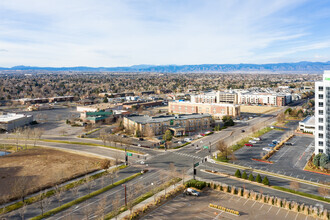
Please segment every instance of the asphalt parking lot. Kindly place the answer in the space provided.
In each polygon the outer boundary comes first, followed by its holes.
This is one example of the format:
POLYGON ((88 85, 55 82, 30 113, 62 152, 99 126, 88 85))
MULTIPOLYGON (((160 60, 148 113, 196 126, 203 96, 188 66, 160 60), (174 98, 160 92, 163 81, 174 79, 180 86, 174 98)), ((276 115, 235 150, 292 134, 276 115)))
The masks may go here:
POLYGON ((141 219, 236 219, 246 219, 263 220, 288 219, 305 220, 312 219, 314 218, 302 214, 291 211, 255 201, 246 199, 238 196, 212 190, 209 189, 203 193, 200 197, 186 196, 180 195, 156 209, 141 219), (240 212, 240 217, 214 208, 209 207, 210 203, 232 209, 240 212))
MULTIPOLYGON (((284 146, 272 156, 269 160, 273 162, 273 164, 269 164, 251 160, 251 158, 260 158, 267 152, 262 149, 268 146, 268 144, 271 144, 272 140, 280 140, 285 133, 285 131, 277 130, 275 129, 261 136, 261 141, 259 141, 251 147, 244 147, 235 152, 235 155, 237 159, 234 163, 247 167, 271 172, 285 175, 298 178, 315 182, 325 181, 329 182, 329 178, 325 175, 303 171, 303 169, 313 152, 314 144, 314 140, 313 136, 301 135, 297 135, 288 141, 294 145, 286 145, 284 146)), ((293 129, 297 122, 289 122, 287 131, 293 129)))

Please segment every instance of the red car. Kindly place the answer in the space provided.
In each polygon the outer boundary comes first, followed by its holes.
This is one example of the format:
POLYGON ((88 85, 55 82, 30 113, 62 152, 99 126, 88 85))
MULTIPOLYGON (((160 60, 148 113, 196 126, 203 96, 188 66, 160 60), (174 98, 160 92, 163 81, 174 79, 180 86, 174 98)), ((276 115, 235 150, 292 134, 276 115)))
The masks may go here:
POLYGON ((248 143, 246 144, 245 145, 245 146, 252 147, 253 147, 253 145, 249 143, 248 143))

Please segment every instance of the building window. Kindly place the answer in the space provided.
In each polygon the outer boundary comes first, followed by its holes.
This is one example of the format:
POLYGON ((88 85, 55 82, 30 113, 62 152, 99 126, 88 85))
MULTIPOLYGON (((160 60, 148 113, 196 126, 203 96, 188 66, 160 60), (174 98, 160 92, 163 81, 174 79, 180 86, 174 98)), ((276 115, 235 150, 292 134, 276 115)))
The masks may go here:
POLYGON ((320 132, 318 136, 320 137, 318 138, 323 138, 323 134, 321 133, 320 132))
POLYGON ((323 110, 319 110, 319 115, 323 115, 323 110))
POLYGON ((319 146, 323 146, 323 141, 319 141, 319 146))
POLYGON ((319 94, 319 99, 323 99, 323 94, 319 94))
POLYGON ((323 123, 323 118, 319 118, 319 123, 323 123))
POLYGON ((319 153, 323 153, 323 149, 319 149, 319 153))
POLYGON ((319 91, 323 91, 323 86, 319 86, 319 91))
POLYGON ((323 107, 323 102, 319 102, 319 107, 323 107))
POLYGON ((323 131, 323 126, 319 126, 319 130, 322 131, 323 131))

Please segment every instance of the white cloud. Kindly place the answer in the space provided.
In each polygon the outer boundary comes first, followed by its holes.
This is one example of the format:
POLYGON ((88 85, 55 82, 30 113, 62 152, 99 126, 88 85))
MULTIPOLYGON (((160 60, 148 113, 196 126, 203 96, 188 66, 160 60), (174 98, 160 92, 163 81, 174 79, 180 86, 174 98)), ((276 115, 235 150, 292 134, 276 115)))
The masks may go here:
MULTIPOLYGON (((12 0, 0 2, 0 14, 5 14, 0 19, 0 47, 8 51, 8 53, 0 53, 0 66, 27 65, 50 66, 124 66, 144 63, 149 64, 185 64, 259 62, 280 56, 285 56, 293 52, 266 51, 279 42, 303 41, 304 37, 310 35, 298 18, 284 14, 300 5, 305 1, 293 1, 280 0, 274 1, 252 0, 194 1, 190 0, 182 1, 140 1, 76 0, 66 1, 34 0, 27 1, 12 0)), ((301 52, 324 47, 327 43, 318 42, 310 46, 294 45, 295 52, 301 52)), ((285 47, 291 50, 292 44, 285 47)))

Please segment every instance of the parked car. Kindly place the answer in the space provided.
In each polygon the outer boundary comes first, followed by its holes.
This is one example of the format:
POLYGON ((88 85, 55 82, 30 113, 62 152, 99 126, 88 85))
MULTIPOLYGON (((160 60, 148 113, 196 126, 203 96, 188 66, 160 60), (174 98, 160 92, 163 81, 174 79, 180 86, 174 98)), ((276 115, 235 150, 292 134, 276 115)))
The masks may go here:
POLYGON ((253 138, 254 140, 258 141, 262 140, 259 138, 253 138))
POLYGON ((128 137, 126 135, 122 135, 123 139, 124 138, 128 137))
POLYGON ((274 126, 270 126, 271 129, 274 129, 274 126))
POLYGON ((193 189, 189 188, 187 188, 185 192, 186 195, 198 196, 196 197, 200 196, 200 192, 197 191, 193 189))
POLYGON ((254 144, 258 143, 257 142, 253 140, 250 140, 249 143, 254 144))
POLYGON ((184 141, 187 142, 191 142, 192 140, 192 138, 184 138, 184 141))
POLYGON ((240 131, 243 133, 246 131, 244 129, 240 131))
POLYGON ((144 141, 144 139, 140 137, 139 140, 140 141, 144 141))
POLYGON ((286 142, 285 145, 289 145, 292 146, 295 145, 291 142, 286 142))
POLYGON ((275 145, 273 144, 268 144, 269 147, 275 147, 275 145))
POLYGON ((278 144, 280 142, 276 140, 273 140, 272 143, 274 144, 278 144))
POLYGON ((268 152, 272 150, 272 148, 268 147, 264 147, 263 150, 268 151, 268 152))
POLYGON ((248 143, 246 144, 245 145, 245 146, 252 147, 253 147, 253 145, 249 143, 248 143))

